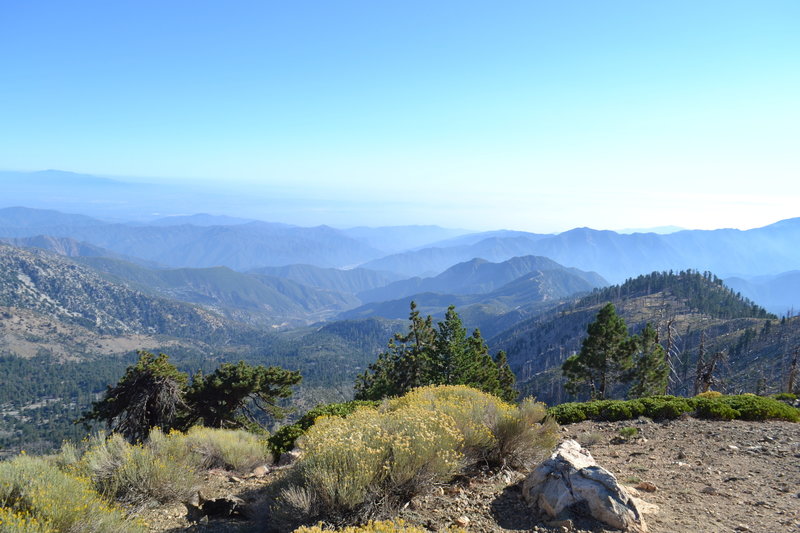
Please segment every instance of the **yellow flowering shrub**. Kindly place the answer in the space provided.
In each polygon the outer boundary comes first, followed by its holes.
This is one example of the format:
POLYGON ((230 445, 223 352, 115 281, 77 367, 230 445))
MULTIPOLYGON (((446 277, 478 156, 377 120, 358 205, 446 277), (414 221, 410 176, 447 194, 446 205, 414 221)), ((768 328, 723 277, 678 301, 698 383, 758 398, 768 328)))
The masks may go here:
POLYGON ((91 487, 89 480, 63 472, 44 459, 21 455, 14 459, 0 463, 0 531, 12 533, 77 533, 89 531, 100 533, 136 533, 146 531, 138 521, 126 520, 122 512, 105 502, 91 487))
POLYGON ((324 516, 328 519, 376 516, 372 512, 378 503, 389 507, 404 501, 433 483, 448 481, 470 461, 480 460, 517 466, 545 456, 557 441, 558 425, 546 416, 545 405, 530 399, 517 406, 510 405, 493 396, 465 386, 433 386, 416 389, 399 398, 388 400, 378 409, 359 408, 346 418, 321 416, 296 443, 304 453, 288 478, 274 508, 275 516, 304 521, 324 516))
POLYGON ((422 408, 431 412, 444 413, 452 417, 464 438, 464 453, 473 461, 486 461, 497 464, 504 463, 513 466, 524 466, 549 452, 556 442, 558 428, 554 421, 546 418, 546 405, 528 398, 518 406, 511 405, 490 394, 462 385, 450 386, 428 386, 415 389, 400 398, 389 400, 382 406, 382 410, 389 411, 410 407, 422 408))
MULTIPOLYGON (((360 526, 352 526, 333 530, 331 529, 325 529, 320 525, 298 528, 292 533, 324 533, 328 532, 347 533, 429 533, 429 530, 418 526, 409 525, 402 520, 386 520, 384 521, 371 521, 364 525, 360 526)), ((449 533, 466 533, 466 529, 452 527, 445 531, 449 533)))
POLYGON ((547 416, 547 409, 546 405, 531 398, 526 398, 520 404, 510 411, 504 411, 496 421, 492 430, 496 438, 497 445, 496 449, 492 451, 491 458, 494 462, 510 466, 514 468, 530 468, 548 456, 557 443, 560 435, 559 427, 554 418, 547 416))
POLYGON ((448 480, 459 470, 463 440, 451 417, 443 413, 435 413, 422 409, 410 407, 390 412, 381 412, 368 408, 359 408, 345 419, 333 416, 320 417, 298 443, 304 454, 295 466, 296 482, 284 491, 279 506, 307 514, 316 503, 324 511, 347 512, 366 506, 378 500, 387 501, 416 493, 423 484, 448 480))
POLYGON ((0 507, 0 531, 7 533, 55 533, 55 530, 42 523, 28 511, 21 511, 6 507, 0 507))
POLYGON ((696 397, 703 398, 718 398, 724 395, 721 392, 712 390, 702 392, 696 395, 696 397))
POLYGON ((447 414, 453 419, 464 440, 464 451, 481 456, 488 450, 492 449, 496 443, 492 428, 497 418, 505 412, 514 408, 493 395, 462 385, 452 386, 430 386, 417 388, 401 397, 387 401, 381 409, 391 411, 411 407, 423 409, 433 412, 447 414))

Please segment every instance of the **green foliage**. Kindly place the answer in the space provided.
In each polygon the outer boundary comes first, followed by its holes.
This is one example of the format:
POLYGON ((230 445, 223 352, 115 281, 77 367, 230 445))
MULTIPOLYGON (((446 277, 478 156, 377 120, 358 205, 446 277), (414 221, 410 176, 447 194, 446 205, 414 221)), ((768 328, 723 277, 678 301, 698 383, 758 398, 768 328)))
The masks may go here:
POLYGON ((690 400, 673 396, 666 395, 662 396, 655 396, 636 400, 644 406, 644 410, 643 415, 656 420, 675 419, 685 413, 689 413, 693 410, 693 406, 690 400))
POLYGON ((569 424, 586 420, 611 421, 631 419, 644 416, 657 420, 662 419, 673 419, 687 413, 699 418, 729 420, 733 419, 754 420, 768 420, 775 419, 796 422, 800 421, 800 410, 775 399, 748 394, 732 396, 716 395, 690 398, 683 398, 671 396, 655 396, 626 401, 595 401, 580 403, 565 403, 549 409, 549 413, 561 424, 569 424))
POLYGON ((22 455, 11 460, 0 462, 0 530, 9 533, 78 533, 89 531, 100 533, 143 533, 146 529, 135 520, 126 520, 122 512, 104 502, 85 479, 61 471, 44 459, 22 455))
POLYGON ((586 403, 574 402, 568 402, 549 408, 549 414, 560 424, 571 424, 581 422, 588 419, 587 412, 585 408, 586 403))
MULTIPOLYGON (((233 471, 250 473, 257 466, 272 463, 272 458, 265 439, 258 435, 242 430, 216 429, 196 426, 189 429, 183 438, 183 445, 194 455, 199 466, 204 469, 219 468, 233 471)), ((170 438, 179 438, 172 434, 170 438)))
POLYGON ((796 394, 785 392, 771 395, 771 397, 777 400, 785 402, 793 402, 799 398, 796 394))
POLYGON ((635 337, 636 349, 633 366, 628 377, 633 383, 628 395, 633 398, 665 394, 667 390, 669 371, 665 350, 659 343, 658 334, 651 324, 647 323, 640 336, 635 337))
POLYGON ((107 439, 100 435, 94 437, 75 469, 88 477, 97 491, 106 497, 129 505, 138 506, 153 501, 164 503, 178 501, 188 498, 199 485, 201 481, 197 459, 184 443, 182 434, 177 431, 165 436, 159 429, 153 429, 146 443, 130 444, 118 434, 113 434, 107 439))
POLYGON ((334 416, 345 417, 360 407, 371 407, 376 408, 380 403, 373 401, 367 401, 356 400, 348 402, 320 405, 310 410, 294 423, 289 425, 284 426, 275 432, 268 440, 269 446, 273 454, 277 457, 286 452, 294 448, 296 440, 302 435, 313 425, 317 418, 324 416, 334 416))
POLYGON ((763 420, 776 419, 794 422, 800 421, 800 409, 795 408, 773 398, 759 396, 748 394, 724 397, 719 399, 741 414, 738 418, 746 420, 763 420))
POLYGON ((515 378, 509 367, 504 353, 498 353, 494 360, 490 357, 486 343, 477 329, 469 337, 453 305, 449 307, 444 320, 434 329, 432 317, 422 318, 415 303, 411 302, 408 334, 395 334, 388 344, 388 349, 362 374, 358 376, 355 385, 355 398, 361 400, 379 400, 383 398, 400 396, 416 387, 431 385, 468 385, 511 401, 517 396, 514 386, 515 378))
POLYGON ((638 428, 634 427, 624 427, 620 428, 618 432, 621 438, 625 440, 629 440, 634 438, 638 436, 640 432, 638 428))
POLYGON ((208 376, 200 374, 195 377, 186 395, 186 399, 189 405, 189 425, 200 422, 207 427, 249 427, 258 426, 257 412, 262 412, 274 418, 282 418, 286 413, 276 403, 278 399, 287 398, 292 394, 292 386, 298 384, 302 379, 299 372, 286 370, 276 366, 254 366, 241 361, 237 364, 224 363, 208 376))
POLYGON ((138 362, 127 369, 125 374, 114 388, 109 386, 103 399, 93 403, 92 409, 80 420, 86 421, 93 420, 105 421, 111 430, 120 434, 132 442, 140 442, 146 438, 151 428, 159 428, 167 431, 177 426, 181 411, 186 408, 184 397, 188 377, 176 369, 168 360, 168 356, 162 353, 157 356, 150 352, 140 351, 138 362))
POLYGON ((741 412, 732 408, 729 404, 710 398, 697 396, 693 402, 695 410, 695 416, 702 419, 721 420, 733 420, 741 417, 741 412))
POLYGON ((584 339, 580 352, 568 358, 562 366, 562 372, 567 379, 566 388, 574 394, 586 386, 589 390, 592 399, 604 399, 611 386, 617 381, 625 379, 625 372, 630 369, 633 363, 632 357, 637 345, 636 340, 629 336, 624 320, 617 314, 613 304, 608 303, 599 312, 595 321, 590 324, 587 329, 588 336, 584 339))
POLYGON ((628 402, 620 401, 610 401, 607 406, 602 409, 601 416, 604 420, 613 421, 634 419, 634 412, 631 408, 631 406, 628 402))
POLYGON ((109 387, 103 399, 93 403, 93 408, 82 417, 82 421, 103 420, 112 431, 123 436, 131 442, 143 442, 153 427, 165 431, 188 428, 200 423, 210 427, 243 428, 260 429, 257 413, 264 413, 275 418, 283 417, 284 411, 277 404, 278 400, 289 397, 292 393, 292 386, 302 381, 299 372, 286 370, 276 366, 255 366, 241 361, 237 364, 224 363, 208 376, 198 373, 188 387, 188 376, 169 363, 167 355, 140 351, 138 362, 127 369, 125 374, 116 386, 109 387))

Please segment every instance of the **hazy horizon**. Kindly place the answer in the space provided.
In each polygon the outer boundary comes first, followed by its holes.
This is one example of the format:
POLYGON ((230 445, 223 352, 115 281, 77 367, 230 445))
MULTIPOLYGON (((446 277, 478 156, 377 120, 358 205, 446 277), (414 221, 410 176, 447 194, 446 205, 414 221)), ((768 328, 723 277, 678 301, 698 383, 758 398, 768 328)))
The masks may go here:
MULTIPOLYGON (((659 4, 636 2, 554 4, 526 2, 478 5, 452 2, 365 3, 181 2, 10 3, 0 7, 5 29, 0 34, 0 117, 0 168, 21 171, 51 169, 163 183, 179 213, 209 212, 303 225, 370 226, 417 224, 481 230, 503 228, 549 233, 580 227, 605 229, 677 226, 688 229, 751 228, 798 216, 800 153, 797 149, 800 83, 800 3, 774 0, 760 3, 719 1, 659 4), (207 197, 193 209, 175 190, 203 190, 207 197)), ((105 206, 111 214, 127 200, 105 206)))

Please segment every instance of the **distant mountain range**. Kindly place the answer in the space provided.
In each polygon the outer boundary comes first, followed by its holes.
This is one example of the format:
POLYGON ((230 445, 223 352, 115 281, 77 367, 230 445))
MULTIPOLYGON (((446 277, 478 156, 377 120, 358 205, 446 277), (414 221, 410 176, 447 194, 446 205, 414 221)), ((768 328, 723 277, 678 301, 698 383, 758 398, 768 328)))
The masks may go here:
POLYGON ((786 220, 761 228, 744 231, 729 229, 709 231, 701 230, 689 230, 663 235, 652 233, 619 234, 614 232, 580 228, 549 236, 533 235, 493 236, 471 244, 459 244, 447 247, 437 246, 392 255, 367 262, 363 266, 367 268, 397 272, 410 276, 435 274, 456 263, 478 257, 497 262, 524 255, 535 255, 547 257, 563 265, 596 272, 612 282, 621 282, 644 272, 692 269, 713 271, 724 277, 739 275, 751 276, 768 274, 773 275, 796 269, 800 264, 800 248, 795 243, 800 242, 800 218, 786 220))
POLYGON ((747 278, 733 277, 725 279, 725 284, 735 291, 739 292, 745 297, 757 302, 770 311, 779 315, 795 315, 800 313, 800 307, 798 295, 800 295, 800 269, 774 275, 758 276, 747 278))
POLYGON ((409 310, 409 302, 413 299, 421 312, 441 318, 449 305, 457 306, 465 324, 479 329, 488 336, 507 328, 533 313, 553 306, 577 294, 584 294, 608 284, 603 278, 595 274, 566 268, 546 258, 529 256, 512 259, 502 263, 492 263, 481 259, 477 259, 456 265, 436 277, 405 280, 359 294, 360 299, 372 302, 340 314, 341 318, 360 318, 374 316, 397 319, 407 317, 409 310))
MULTIPOLYGON (((504 230, 463 234, 459 231, 427 226, 337 229, 325 226, 310 228, 211 215, 176 216, 158 219, 151 223, 110 223, 90 217, 36 209, 15 207, 0 209, 0 238, 17 245, 42 247, 70 255, 90 255, 111 257, 149 266, 177 268, 205 268, 224 266, 240 272, 251 271, 294 281, 311 287, 358 295, 362 302, 391 300, 426 292, 461 294, 490 292, 465 282, 451 286, 442 279, 433 280, 453 266, 479 259, 491 263, 502 263, 516 257, 537 256, 619 283, 643 272, 691 269, 714 272, 733 283, 740 292, 780 314, 800 306, 800 292, 790 273, 800 268, 800 218, 786 220, 753 230, 685 230, 668 234, 644 233, 625 234, 581 228, 553 235, 504 230), (386 249, 403 249, 387 255, 386 249), (776 280, 766 285, 766 276, 776 280)), ((500 273, 498 278, 487 283, 494 289, 514 278, 500 273)), ((454 280, 461 279, 462 273, 452 275, 454 280)))
POLYGON ((403 298, 418 293, 431 292, 457 294, 482 294, 489 293, 521 277, 534 272, 542 273, 553 271, 563 272, 571 274, 576 278, 572 284, 557 292, 557 297, 560 297, 606 285, 607 281, 597 274, 585 272, 573 268, 569 269, 545 257, 526 256, 513 258, 500 263, 493 263, 482 258, 477 258, 452 266, 437 276, 426 278, 416 277, 399 281, 381 287, 357 293, 363 302, 372 302, 403 298))

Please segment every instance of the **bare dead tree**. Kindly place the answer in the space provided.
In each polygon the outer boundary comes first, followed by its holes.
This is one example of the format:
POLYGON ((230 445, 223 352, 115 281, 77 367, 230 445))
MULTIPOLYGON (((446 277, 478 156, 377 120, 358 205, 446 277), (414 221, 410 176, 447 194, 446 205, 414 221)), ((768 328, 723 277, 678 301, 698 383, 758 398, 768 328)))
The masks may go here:
POLYGON ((718 351, 707 361, 702 363, 699 367, 699 372, 696 381, 696 394, 706 392, 719 383, 719 381, 714 375, 714 373, 720 363, 724 361, 725 357, 725 351, 718 351))
POLYGON ((705 331, 702 331, 701 334, 695 373, 694 382, 694 395, 696 395, 700 392, 701 384, 701 376, 703 375, 703 371, 705 367, 705 331))
POLYGON ((794 351, 792 361, 789 370, 788 375, 786 392, 793 393, 795 389, 795 383, 797 378, 798 370, 798 364, 800 356, 800 347, 796 347, 794 351))

